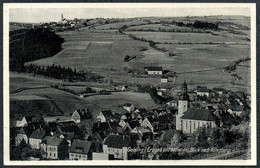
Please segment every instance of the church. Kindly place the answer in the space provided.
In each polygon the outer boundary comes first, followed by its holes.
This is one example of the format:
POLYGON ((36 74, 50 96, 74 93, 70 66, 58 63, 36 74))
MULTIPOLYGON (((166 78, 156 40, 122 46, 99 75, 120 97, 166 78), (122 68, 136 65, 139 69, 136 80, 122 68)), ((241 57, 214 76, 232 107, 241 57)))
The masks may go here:
POLYGON ((178 106, 178 113, 176 116, 176 130, 178 130, 185 134, 194 133, 197 129, 197 128, 205 126, 208 127, 217 127, 216 122, 216 118, 214 114, 207 109, 190 108, 190 103, 189 96, 187 92, 187 85, 185 81, 182 85, 181 94, 179 95, 178 106))

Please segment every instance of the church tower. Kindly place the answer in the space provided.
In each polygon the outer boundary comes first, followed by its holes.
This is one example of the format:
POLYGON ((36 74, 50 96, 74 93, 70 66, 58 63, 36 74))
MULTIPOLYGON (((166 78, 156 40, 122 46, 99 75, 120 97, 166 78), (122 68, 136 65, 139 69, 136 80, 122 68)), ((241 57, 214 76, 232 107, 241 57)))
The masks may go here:
POLYGON ((178 114, 176 116, 176 130, 180 130, 182 129, 182 125, 181 118, 183 115, 186 110, 187 112, 187 110, 189 106, 189 96, 187 92, 187 85, 185 81, 184 82, 182 85, 182 91, 179 97, 178 104, 178 114))
POLYGON ((64 19, 63 14, 61 14, 61 21, 65 20, 64 19))

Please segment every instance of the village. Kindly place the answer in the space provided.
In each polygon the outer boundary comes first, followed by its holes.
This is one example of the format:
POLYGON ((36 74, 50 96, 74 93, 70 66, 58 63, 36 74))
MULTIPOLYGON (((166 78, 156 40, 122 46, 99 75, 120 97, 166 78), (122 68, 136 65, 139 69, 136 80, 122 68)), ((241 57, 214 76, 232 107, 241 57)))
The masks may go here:
MULTIPOLYGON (((12 150, 11 159, 34 160, 117 160, 132 160, 136 159, 140 160, 173 159, 194 159, 198 154, 203 160, 203 156, 209 157, 208 152, 197 151, 191 155, 183 154, 183 151, 179 152, 175 150, 188 150, 192 148, 203 149, 208 149, 245 150, 249 147, 242 146, 241 148, 235 145, 237 140, 241 137, 236 130, 234 134, 234 127, 238 130, 245 129, 247 124, 250 119, 250 96, 242 92, 234 92, 219 88, 208 89, 207 87, 199 86, 193 91, 189 91, 189 84, 183 81, 176 97, 168 98, 167 102, 160 104, 160 107, 150 110, 143 108, 136 107, 135 104, 126 103, 121 107, 122 113, 115 113, 109 109, 99 112, 95 118, 89 109, 76 109, 69 114, 63 115, 49 115, 40 116, 36 114, 28 116, 21 116, 13 125, 10 130, 10 141, 12 150), (209 139, 209 137, 203 137, 210 129, 215 139, 209 139), (222 134, 221 131, 224 131, 223 136, 225 139, 222 143, 218 144, 222 134), (201 139, 196 142, 193 141, 196 136, 201 139), (204 141, 207 141, 206 146, 204 141), (235 146, 239 149, 234 149, 235 146)), ((169 82, 167 77, 162 77, 163 73, 163 67, 146 67, 147 74, 157 77, 161 77, 161 82, 165 83, 169 82)), ((166 98, 164 94, 167 91, 157 87, 157 96, 166 98)), ((127 86, 123 85, 120 91, 130 91, 127 86)), ((211 156, 219 155, 219 152, 210 152, 211 156)))

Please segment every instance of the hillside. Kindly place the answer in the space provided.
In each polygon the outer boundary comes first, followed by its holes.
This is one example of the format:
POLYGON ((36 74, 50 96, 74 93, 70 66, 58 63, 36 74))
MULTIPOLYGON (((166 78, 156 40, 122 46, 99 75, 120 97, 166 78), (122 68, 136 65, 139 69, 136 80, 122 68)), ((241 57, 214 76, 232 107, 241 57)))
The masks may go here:
MULTIPOLYGON (((209 16, 207 17, 187 17, 165 18, 133 18, 122 20, 112 23, 98 20, 98 21, 91 20, 92 24, 80 30, 61 32, 57 34, 64 38, 63 51, 54 56, 30 62, 37 65, 49 65, 53 64, 74 68, 78 70, 90 71, 102 76, 107 80, 112 80, 117 83, 148 83, 154 85, 158 85, 159 79, 151 78, 141 78, 131 74, 142 74, 146 65, 161 66, 165 69, 176 72, 178 74, 177 85, 185 80, 194 85, 205 84, 211 87, 218 85, 227 85, 227 87, 241 89, 241 86, 234 86, 230 83, 236 79, 231 74, 222 72, 221 69, 237 59, 250 57, 250 20, 248 17, 236 16, 209 16), (179 23, 193 24, 197 21, 205 22, 219 25, 218 29, 196 28, 193 27, 179 26, 179 23), (128 62, 123 61, 126 55, 136 58, 128 62), (149 42, 154 42, 155 45, 151 46, 149 42)), ((243 83, 242 89, 247 90, 245 83, 249 83, 247 78, 243 78, 238 83, 243 83)), ((237 71, 244 77, 244 73, 248 74, 249 70, 237 71)))

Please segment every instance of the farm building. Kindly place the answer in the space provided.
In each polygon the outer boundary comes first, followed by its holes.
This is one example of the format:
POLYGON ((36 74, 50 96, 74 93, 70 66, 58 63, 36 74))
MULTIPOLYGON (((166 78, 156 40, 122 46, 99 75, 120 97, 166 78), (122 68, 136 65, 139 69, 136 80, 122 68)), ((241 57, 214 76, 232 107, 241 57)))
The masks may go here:
POLYGON ((162 75, 163 71, 163 68, 162 67, 158 67, 148 66, 150 67, 145 67, 145 71, 149 74, 147 75, 162 75))

